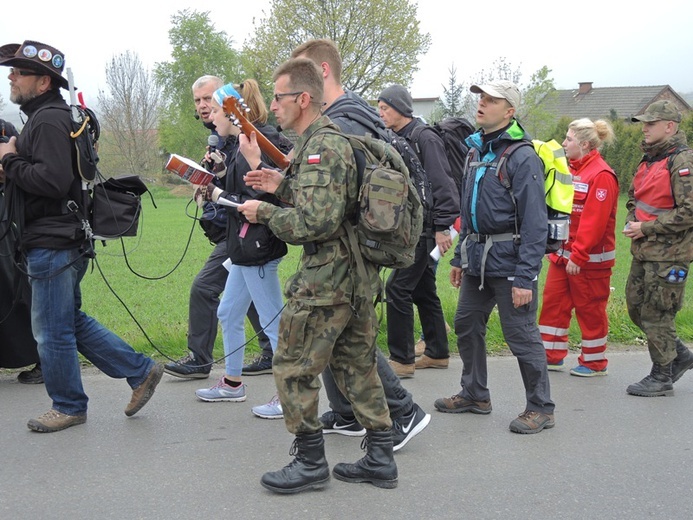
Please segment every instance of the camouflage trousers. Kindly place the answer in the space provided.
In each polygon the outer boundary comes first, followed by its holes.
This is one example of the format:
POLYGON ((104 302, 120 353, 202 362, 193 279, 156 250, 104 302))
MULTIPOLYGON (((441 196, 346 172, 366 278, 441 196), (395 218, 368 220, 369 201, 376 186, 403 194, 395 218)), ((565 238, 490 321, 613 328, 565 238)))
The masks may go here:
POLYGON ((315 432, 323 429, 318 417, 319 391, 321 387, 319 376, 329 364, 337 386, 352 405, 355 417, 366 429, 383 430, 391 428, 391 420, 381 381, 377 373, 376 352, 377 319, 373 305, 363 298, 354 310, 349 304, 326 306, 313 306, 293 300, 289 300, 282 314, 279 327, 280 335, 273 361, 273 371, 287 429, 293 434, 315 432))
POLYGON ((650 354, 652 361, 659 364, 669 364, 676 356, 676 345, 677 335, 675 323, 676 314, 681 309, 683 304, 685 284, 687 279, 688 266, 675 265, 670 262, 643 262, 633 258, 626 288, 626 297, 628 310, 630 318, 646 335, 650 354), (672 282, 667 279, 672 269, 686 273, 682 280, 672 282))

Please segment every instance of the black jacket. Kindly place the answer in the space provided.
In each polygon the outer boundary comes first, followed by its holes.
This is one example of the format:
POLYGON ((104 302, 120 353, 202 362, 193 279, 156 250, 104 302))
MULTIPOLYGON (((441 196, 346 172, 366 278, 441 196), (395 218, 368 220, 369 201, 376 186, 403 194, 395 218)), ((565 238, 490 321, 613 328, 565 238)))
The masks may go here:
MULTIPOLYGON (((277 258, 283 257, 287 252, 287 245, 275 236, 268 227, 263 224, 251 224, 234 208, 227 207, 228 213, 227 236, 227 252, 232 262, 238 265, 262 265, 277 258)), ((227 168, 225 192, 222 196, 238 202, 255 199, 261 200, 279 205, 278 199, 273 195, 258 191, 247 185, 243 178, 251 168, 239 150, 238 142, 236 138, 234 147, 227 151, 226 164, 227 168)), ((274 128, 268 125, 258 125, 256 129, 285 154, 291 149, 291 142, 282 135, 274 128)), ((276 167, 264 153, 261 160, 264 167, 276 167)))
POLYGON ((76 153, 70 133, 72 129, 70 111, 59 91, 51 90, 33 99, 21 106, 21 110, 28 115, 28 119, 17 141, 17 154, 6 154, 2 161, 8 184, 6 191, 10 197, 9 204, 22 213, 12 215, 22 231, 21 248, 26 250, 38 247, 50 249, 67 249, 78 248, 84 241, 81 219, 78 215, 68 210, 68 200, 80 202, 81 198, 81 183, 73 167, 76 160, 76 153))

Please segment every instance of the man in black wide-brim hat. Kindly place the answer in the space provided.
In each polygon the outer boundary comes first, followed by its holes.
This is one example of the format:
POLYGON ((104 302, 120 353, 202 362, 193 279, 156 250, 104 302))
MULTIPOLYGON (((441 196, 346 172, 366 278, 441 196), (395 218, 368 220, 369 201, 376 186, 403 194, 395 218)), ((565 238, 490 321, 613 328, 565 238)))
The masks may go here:
POLYGON ((39 42, 28 40, 21 44, 8 44, 0 47, 0 65, 9 66, 10 98, 28 117, 21 134, 0 145, 0 152, 8 204, 11 209, 9 217, 18 229, 18 249, 26 260, 32 293, 32 329, 37 342, 46 390, 52 401, 52 409, 27 423, 29 429, 39 432, 53 432, 87 422, 87 398, 82 385, 78 352, 109 376, 126 379, 133 392, 124 414, 133 416, 149 401, 163 373, 163 365, 133 350, 131 346, 81 310, 80 283, 88 265, 91 240, 83 230, 81 180, 76 165, 76 150, 71 136, 72 120, 69 107, 60 93, 60 88, 68 89, 68 83, 63 76, 64 54, 55 48, 39 42))

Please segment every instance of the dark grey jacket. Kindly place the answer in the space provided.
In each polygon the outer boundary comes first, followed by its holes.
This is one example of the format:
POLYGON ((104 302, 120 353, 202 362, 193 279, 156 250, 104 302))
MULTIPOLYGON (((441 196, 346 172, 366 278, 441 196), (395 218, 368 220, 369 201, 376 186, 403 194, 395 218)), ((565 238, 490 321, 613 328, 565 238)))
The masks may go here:
MULTIPOLYGON (((485 262, 485 277, 514 277, 514 287, 530 289, 540 271, 546 245, 547 233, 547 217, 544 188, 544 169, 541 160, 534 151, 532 145, 518 148, 507 157, 506 170, 517 205, 517 227, 520 236, 518 240, 501 241, 493 243, 485 262)), ((467 144, 474 150, 463 176, 461 200, 461 228, 460 239, 451 264, 461 268, 460 245, 468 234, 491 235, 514 233, 516 228, 515 206, 510 193, 500 181, 493 163, 500 157, 507 146, 518 140, 532 141, 516 120, 506 130, 490 142, 483 142, 481 130, 467 138, 467 144)), ((466 273, 480 277, 485 241, 466 240, 467 262, 466 273)))

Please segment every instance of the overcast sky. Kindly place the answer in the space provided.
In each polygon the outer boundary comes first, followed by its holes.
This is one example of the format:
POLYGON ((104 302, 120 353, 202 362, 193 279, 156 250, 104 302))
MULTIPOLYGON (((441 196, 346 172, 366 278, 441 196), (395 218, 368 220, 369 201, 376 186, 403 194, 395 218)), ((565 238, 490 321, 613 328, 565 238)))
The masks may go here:
MULTIPOLYGON (((523 71, 522 83, 527 83, 532 73, 547 65, 558 89, 576 88, 579 82, 591 81, 597 87, 670 85, 680 93, 693 92, 693 39, 690 35, 690 25, 693 20, 693 0, 660 0, 646 4, 657 7, 645 11, 639 2, 618 2, 614 0, 585 0, 565 2, 498 0, 491 2, 473 2, 466 0, 428 0, 419 2, 418 12, 422 31, 430 33, 433 42, 427 55, 420 57, 419 70, 410 88, 414 97, 439 97, 448 81, 450 66, 456 66, 458 83, 474 77, 483 69, 489 69, 494 60, 503 57, 523 71)), ((4 2, 0 16, 0 45, 31 39, 51 44, 66 54, 66 65, 72 69, 77 87, 84 92, 87 105, 95 105, 99 89, 106 90, 104 69, 111 58, 128 50, 136 52, 149 68, 156 62, 171 60, 168 36, 172 15, 182 9, 208 10, 216 29, 226 31, 239 49, 253 29, 253 18, 259 20, 268 10, 271 0, 254 0, 250 2, 203 3, 190 0, 91 2, 77 0, 63 3, 35 0, 29 4, 4 2)), ((6 68, 0 67, 0 94, 5 102, 5 118, 18 123, 18 108, 10 102, 6 68)))

